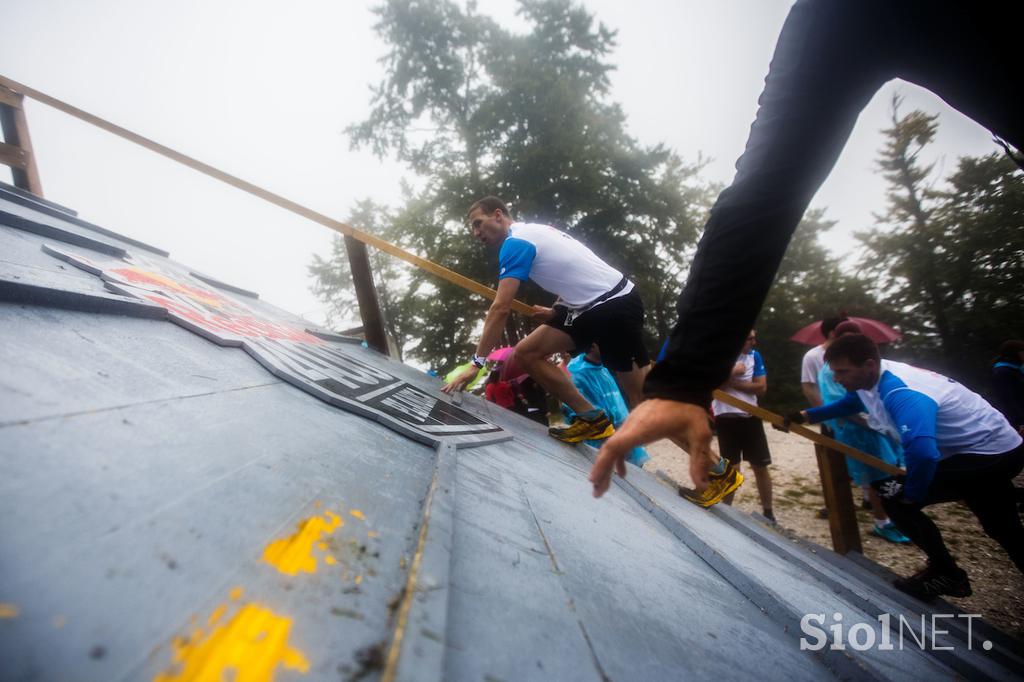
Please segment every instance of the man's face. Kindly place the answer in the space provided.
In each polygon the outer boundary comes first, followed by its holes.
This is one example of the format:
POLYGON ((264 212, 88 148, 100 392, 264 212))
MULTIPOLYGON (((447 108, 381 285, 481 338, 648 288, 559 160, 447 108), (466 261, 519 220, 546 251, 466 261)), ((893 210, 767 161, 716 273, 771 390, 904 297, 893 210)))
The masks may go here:
POLYGON ((868 359, 861 365, 855 365, 847 358, 837 358, 830 361, 829 365, 833 372, 835 381, 849 391, 868 389, 874 386, 878 378, 878 363, 873 359, 868 359))
POLYGON ((508 231, 503 222, 504 212, 499 208, 488 214, 480 207, 471 212, 468 219, 471 233, 473 237, 488 247, 495 247, 500 245, 507 236, 508 231))
POLYGON ((751 353, 753 349, 756 344, 756 332, 752 330, 751 331, 746 338, 744 344, 741 351, 745 354, 751 353))

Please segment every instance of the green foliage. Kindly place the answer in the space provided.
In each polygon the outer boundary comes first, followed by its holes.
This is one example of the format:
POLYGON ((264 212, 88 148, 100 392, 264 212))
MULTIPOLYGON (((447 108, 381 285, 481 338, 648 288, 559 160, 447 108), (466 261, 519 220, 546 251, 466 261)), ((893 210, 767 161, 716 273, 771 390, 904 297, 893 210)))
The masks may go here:
POLYGON ((806 407, 806 401, 800 389, 800 376, 802 357, 809 347, 789 340, 792 335, 807 324, 844 312, 850 315, 873 318, 890 323, 894 323, 892 312, 885 309, 876 302, 864 280, 842 270, 838 259, 830 255, 820 239, 836 224, 824 218, 824 210, 814 209, 808 211, 796 230, 757 323, 759 351, 765 360, 769 389, 762 404, 770 409, 783 413, 806 407))
MULTIPOLYGON (((327 323, 333 327, 346 326, 359 319, 359 310, 344 240, 338 235, 333 240, 330 257, 325 258, 315 255, 307 271, 314 278, 313 293, 327 305, 327 323)), ((401 288, 395 285, 409 279, 411 268, 403 262, 371 248, 368 253, 387 333, 395 342, 400 351, 410 341, 408 301, 401 288)), ((397 229, 393 217, 386 209, 367 199, 356 204, 349 221, 366 231, 396 243, 401 243, 403 235, 397 229)))
MULTIPOLYGON (((513 34, 489 18, 449 1, 388 0, 375 9, 379 19, 376 29, 388 47, 385 79, 373 89, 372 110, 366 120, 348 128, 353 145, 398 158, 417 176, 421 190, 407 193, 405 206, 388 214, 387 236, 417 253, 483 283, 495 283, 496 254, 486 253, 470 239, 463 220, 470 202, 489 193, 503 197, 518 219, 548 223, 570 232, 635 281, 649 311, 648 340, 652 347, 668 333, 674 317, 674 301, 713 193, 697 176, 704 162, 687 163, 663 146, 643 147, 626 133, 623 112, 608 99, 614 33, 596 22, 584 9, 565 0, 520 0, 519 13, 530 26, 524 34, 513 34)), ((449 367, 466 358, 486 304, 424 273, 404 271, 404 277, 380 276, 378 284, 396 302, 389 314, 401 316, 400 326, 408 343, 408 355, 439 367, 449 367)), ((340 292, 345 276, 325 271, 348 267, 337 253, 313 266, 322 300, 350 307, 351 298, 340 292)), ((532 286, 519 297, 542 303, 551 299, 532 286)), ((516 320, 509 331, 513 337, 524 331, 524 320, 516 320)))
POLYGON ((990 359, 1001 340, 1021 335, 1024 303, 1020 288, 1024 278, 1024 178, 1012 160, 1000 154, 962 158, 942 189, 934 189, 933 167, 919 162, 920 151, 933 141, 937 118, 917 111, 899 117, 899 99, 893 101, 892 127, 884 131, 888 142, 881 152, 879 166, 890 184, 887 212, 878 218, 880 227, 858 235, 867 249, 862 265, 876 283, 878 297, 898 314, 904 341, 897 351, 907 359, 950 375, 979 390, 986 386, 990 359))

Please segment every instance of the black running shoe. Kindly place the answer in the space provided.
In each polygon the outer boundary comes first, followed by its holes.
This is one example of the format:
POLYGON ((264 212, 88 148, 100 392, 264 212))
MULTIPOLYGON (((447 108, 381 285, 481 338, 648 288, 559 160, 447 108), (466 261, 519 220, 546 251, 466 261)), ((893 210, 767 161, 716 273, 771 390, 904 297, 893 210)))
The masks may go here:
POLYGON ((912 576, 895 580, 893 584, 898 589, 924 601, 930 601, 938 596, 945 595, 955 597, 969 597, 973 592, 966 572, 959 568, 945 569, 933 568, 930 564, 912 576))

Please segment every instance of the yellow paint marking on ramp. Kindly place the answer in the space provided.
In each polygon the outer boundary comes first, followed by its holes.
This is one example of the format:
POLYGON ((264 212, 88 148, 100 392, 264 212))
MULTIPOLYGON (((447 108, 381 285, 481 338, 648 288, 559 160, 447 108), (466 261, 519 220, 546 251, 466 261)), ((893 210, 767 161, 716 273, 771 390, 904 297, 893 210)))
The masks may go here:
POLYGON ((272 682, 279 667, 304 673, 308 672, 310 665, 303 652, 287 644, 293 620, 278 615, 262 605, 247 602, 227 623, 215 625, 222 617, 227 605, 218 606, 209 617, 210 627, 208 631, 197 629, 189 637, 177 638, 172 642, 174 663, 169 670, 157 675, 152 682, 221 682, 227 678, 241 682, 272 682))
POLYGON ((263 560, 275 566, 280 572, 294 576, 300 572, 315 573, 317 569, 317 561, 313 553, 313 546, 320 540, 321 536, 331 534, 345 523, 339 515, 327 510, 322 516, 314 516, 300 522, 296 533, 286 538, 275 540, 266 547, 263 554, 263 560))

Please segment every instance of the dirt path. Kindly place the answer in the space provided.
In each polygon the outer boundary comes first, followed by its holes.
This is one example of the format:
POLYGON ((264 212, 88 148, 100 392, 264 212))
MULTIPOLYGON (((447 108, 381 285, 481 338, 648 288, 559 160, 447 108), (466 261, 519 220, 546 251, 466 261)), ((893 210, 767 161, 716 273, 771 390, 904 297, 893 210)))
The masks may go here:
MULTIPOLYGON (((1024 639, 1024 579, 999 545, 985 535, 971 512, 959 502, 930 506, 928 512, 939 526, 948 545, 962 567, 969 573, 974 595, 968 598, 948 600, 969 613, 981 614, 983 619, 1017 638, 1024 639)), ((774 486, 774 513, 780 525, 807 539, 826 547, 831 547, 831 537, 827 520, 818 518, 817 513, 824 505, 813 445, 796 435, 776 431, 765 425, 773 460, 770 469, 774 486)), ((901 575, 908 575, 919 569, 925 562, 924 554, 912 545, 895 545, 869 534, 873 520, 869 511, 858 509, 864 555, 901 575)), ((654 472, 660 469, 671 478, 689 487, 688 457, 669 441, 663 441, 647 447, 652 459, 644 469, 654 472)), ((744 465, 742 470, 747 480, 737 493, 734 503, 737 508, 751 512, 761 512, 757 489, 748 466, 744 465)), ((862 496, 857 488, 853 494, 858 506, 862 496)))

